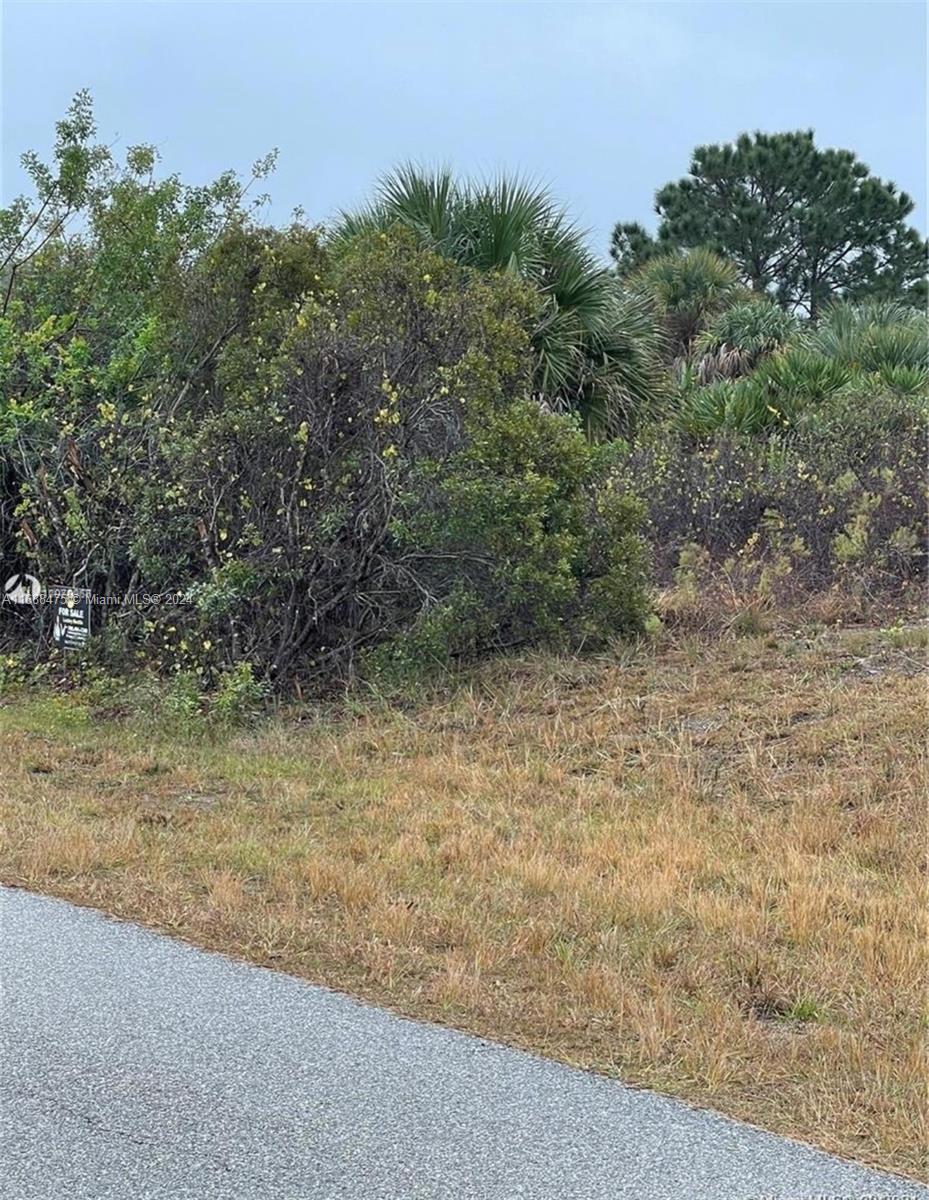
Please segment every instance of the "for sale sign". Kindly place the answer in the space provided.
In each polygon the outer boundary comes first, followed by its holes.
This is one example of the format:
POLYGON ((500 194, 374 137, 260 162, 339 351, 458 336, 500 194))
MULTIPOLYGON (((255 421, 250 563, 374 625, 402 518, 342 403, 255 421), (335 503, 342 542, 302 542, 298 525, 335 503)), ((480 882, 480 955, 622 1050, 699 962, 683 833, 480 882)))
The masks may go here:
POLYGON ((54 623, 52 634, 54 644, 64 650, 79 649, 85 645, 90 635, 91 594, 89 589, 79 589, 69 587, 54 589, 53 600, 54 623))

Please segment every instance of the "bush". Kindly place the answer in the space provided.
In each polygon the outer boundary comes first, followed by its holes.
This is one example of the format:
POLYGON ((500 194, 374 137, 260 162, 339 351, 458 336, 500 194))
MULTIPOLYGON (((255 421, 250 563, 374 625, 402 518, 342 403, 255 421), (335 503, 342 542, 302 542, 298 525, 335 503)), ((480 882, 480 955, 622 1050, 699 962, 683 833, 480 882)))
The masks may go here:
POLYGON ((592 448, 573 419, 544 412, 533 402, 523 399, 481 415, 469 444, 449 460, 441 477, 429 463, 425 473, 433 477, 434 488, 420 478, 410 495, 416 499, 405 511, 405 523, 396 530, 408 553, 422 562, 420 585, 440 602, 424 605, 409 631, 396 639, 386 655, 438 662, 542 641, 564 647, 598 643, 641 631, 648 613, 647 556, 640 534, 641 507, 619 484, 614 464, 625 455, 623 446, 592 448), (453 576, 448 573, 448 562, 457 563, 453 576), (432 495, 432 504, 423 505, 422 496, 432 495))
POLYGON ((530 339, 540 296, 521 280, 467 269, 422 248, 404 230, 359 235, 330 262, 309 230, 264 231, 241 220, 174 276, 174 308, 146 321, 131 348, 99 338, 92 346, 63 328, 40 355, 25 319, 10 360, 23 399, 7 405, 12 472, 5 527, 40 579, 71 579, 81 563, 85 582, 99 595, 152 593, 178 602, 102 609, 95 645, 120 647, 118 656, 217 691, 217 715, 253 704, 252 684, 285 689, 297 681, 331 682, 352 672, 361 654, 385 642, 441 658, 486 653, 514 643, 583 641, 637 631, 645 618, 646 593, 635 506, 608 494, 606 452, 591 447, 574 417, 549 413, 529 396, 533 366, 530 339), (605 552, 596 537, 615 534, 615 543, 605 552), (193 336, 207 352, 190 351, 193 336))
POLYGON ((682 582, 677 572, 683 563, 687 577, 739 580, 745 589, 762 589, 773 600, 834 588, 892 598, 926 576, 926 502, 924 444, 928 403, 888 392, 844 390, 799 415, 789 437, 758 438, 721 431, 697 444, 688 436, 666 430, 640 442, 625 465, 627 486, 636 488, 647 506, 646 533, 654 548, 657 580, 666 587, 682 582))
POLYGON ((696 352, 700 356, 697 366, 697 378, 702 385, 717 379, 736 379, 749 373, 768 355, 787 344, 797 334, 798 324, 797 319, 772 302, 759 298, 734 304, 715 318, 696 341, 696 352))
POLYGON ((229 726, 241 724, 255 718, 261 711, 268 689, 255 678, 251 663, 240 662, 221 674, 218 686, 212 701, 211 715, 220 725, 229 726))
POLYGON ((738 303, 718 316, 697 341, 700 357, 695 367, 684 372, 679 385, 676 412, 676 426, 695 437, 708 437, 721 430, 754 434, 783 433, 792 429, 805 413, 819 409, 844 390, 859 395, 892 392, 915 398, 929 394, 929 327, 923 314, 898 303, 834 304, 817 328, 800 331, 795 320, 767 301, 738 303))
POLYGON ((883 301, 860 304, 838 303, 828 309, 816 329, 809 334, 808 343, 816 353, 866 373, 879 372, 884 369, 902 367, 926 371, 929 364, 929 326, 925 313, 898 302, 883 301))
POLYGON ((746 289, 740 284, 736 265, 703 247, 669 253, 651 258, 626 281, 630 289, 651 298, 666 329, 672 355, 683 356, 688 355, 695 340, 713 318, 746 295, 746 289))

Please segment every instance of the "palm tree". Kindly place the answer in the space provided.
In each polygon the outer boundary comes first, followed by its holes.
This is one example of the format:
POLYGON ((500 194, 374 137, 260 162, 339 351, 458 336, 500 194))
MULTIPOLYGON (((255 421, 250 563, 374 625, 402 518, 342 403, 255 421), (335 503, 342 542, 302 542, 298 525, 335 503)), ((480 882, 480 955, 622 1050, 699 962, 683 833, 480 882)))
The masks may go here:
POLYGON ((704 385, 718 378, 734 379, 748 374, 764 359, 797 336, 799 324, 795 317, 768 299, 761 297, 737 302, 714 318, 695 340, 697 380, 704 385))
POLYGON ((658 335, 645 299, 625 293, 614 275, 593 257, 582 234, 547 192, 521 180, 502 177, 483 183, 456 180, 447 168, 428 173, 408 164, 382 180, 373 203, 356 214, 343 214, 334 242, 374 229, 382 230, 398 224, 413 231, 422 244, 461 264, 478 270, 511 273, 537 288, 543 301, 531 338, 536 359, 535 390, 540 401, 558 409, 578 411, 592 430, 615 433, 652 406, 662 389, 658 335))
POLYGON ((672 354, 675 359, 688 359, 695 340, 713 318, 746 295, 746 288, 740 283, 737 266, 710 250, 699 248, 660 255, 647 261, 627 282, 632 290, 651 299, 666 324, 672 354))

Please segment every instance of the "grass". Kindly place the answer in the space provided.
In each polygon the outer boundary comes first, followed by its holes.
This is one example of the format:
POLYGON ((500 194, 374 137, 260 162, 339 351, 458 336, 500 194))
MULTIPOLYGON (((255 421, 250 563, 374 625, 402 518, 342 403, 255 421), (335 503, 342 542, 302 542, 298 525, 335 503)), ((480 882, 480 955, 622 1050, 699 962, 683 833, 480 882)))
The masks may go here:
POLYGON ((4 825, 0 879, 59 895, 388 1005, 683 1097, 858 1159, 921 1177, 926 1130, 925 701, 922 642, 895 631, 692 640, 591 660, 530 658, 494 664, 406 708, 370 702, 223 736, 165 730, 147 715, 101 716, 79 698, 24 692, 0 704, 0 787, 4 825))

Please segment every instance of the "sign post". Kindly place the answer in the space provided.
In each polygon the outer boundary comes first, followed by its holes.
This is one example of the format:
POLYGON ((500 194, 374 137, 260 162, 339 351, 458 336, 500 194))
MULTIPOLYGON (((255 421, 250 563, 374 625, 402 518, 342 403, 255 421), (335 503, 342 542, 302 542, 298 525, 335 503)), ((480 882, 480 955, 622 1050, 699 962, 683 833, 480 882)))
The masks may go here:
POLYGON ((54 644, 66 653, 70 650, 83 648, 89 639, 91 618, 91 594, 89 589, 68 588, 55 588, 54 599, 54 621, 52 635, 54 644))

